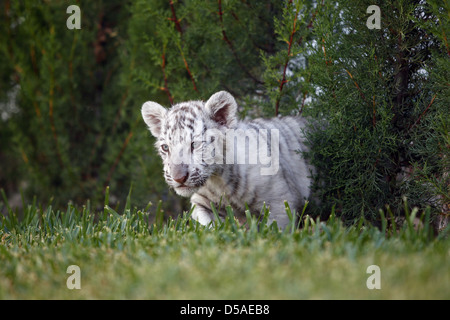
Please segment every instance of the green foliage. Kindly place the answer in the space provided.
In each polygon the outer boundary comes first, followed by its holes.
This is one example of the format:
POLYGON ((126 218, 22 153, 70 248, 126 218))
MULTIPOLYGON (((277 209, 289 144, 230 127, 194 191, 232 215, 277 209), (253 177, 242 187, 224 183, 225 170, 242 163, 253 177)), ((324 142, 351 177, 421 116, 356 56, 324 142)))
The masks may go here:
POLYGON ((132 58, 140 63, 133 74, 135 93, 145 98, 158 97, 164 105, 175 102, 192 99, 205 99, 220 89, 228 90, 238 98, 248 94, 255 94, 256 89, 263 85, 259 77, 262 71, 262 67, 259 55, 261 51, 274 53, 275 41, 272 37, 273 29, 273 17, 278 16, 282 6, 281 2, 266 3, 258 2, 226 1, 174 1, 166 2, 137 0, 131 6, 132 18, 129 24, 130 39, 128 44, 132 58))
MULTIPOLYGON (((117 182, 126 177, 126 173, 117 173, 117 164, 129 165, 130 158, 123 157, 123 152, 136 126, 134 115, 126 103, 126 91, 122 91, 118 74, 120 62, 115 46, 119 46, 123 30, 116 24, 128 14, 119 0, 106 3, 81 1, 81 30, 69 30, 66 26, 66 20, 69 16, 66 12, 68 4, 62 1, 45 2, 39 1, 8 1, 2 11, 1 33, 4 37, 0 46, 3 53, 2 65, 11 66, 2 72, 2 92, 7 93, 17 87, 17 96, 10 102, 16 104, 16 110, 3 122, 12 134, 1 141, 8 146, 5 152, 20 169, 2 178, 9 181, 8 192, 20 187, 24 188, 27 196, 36 195, 40 201, 48 201, 53 195, 56 206, 71 200, 79 203, 89 197, 95 200, 102 196, 104 186, 110 184, 121 189, 117 182)), ((128 180, 125 189, 131 186, 128 180)))
POLYGON ((309 112, 317 121, 317 130, 309 136, 313 147, 310 157, 319 170, 316 188, 326 203, 337 204, 336 209, 339 215, 351 220, 363 216, 374 221, 380 208, 389 205, 396 214, 404 214, 402 196, 408 197, 410 205, 424 207, 429 204, 438 212, 442 212, 448 199, 448 131, 450 107, 448 90, 449 58, 446 43, 438 41, 444 29, 436 33, 436 26, 445 27, 440 21, 447 21, 444 11, 416 1, 390 1, 381 3, 381 29, 368 29, 365 22, 369 14, 364 14, 371 1, 341 1, 337 4, 321 6, 314 25, 315 42, 311 46, 312 53, 309 58, 311 82, 317 89, 309 112))
POLYGON ((266 68, 263 74, 265 89, 265 93, 268 97, 267 102, 264 106, 266 115, 275 116, 279 114, 297 114, 302 112, 304 107, 305 99, 309 89, 309 79, 310 75, 306 68, 307 58, 307 47, 305 44, 312 40, 311 31, 316 13, 312 7, 312 1, 301 1, 300 0, 287 2, 282 15, 279 19, 275 16, 275 35, 278 41, 277 46, 277 53, 268 55, 262 52, 263 61, 266 68))

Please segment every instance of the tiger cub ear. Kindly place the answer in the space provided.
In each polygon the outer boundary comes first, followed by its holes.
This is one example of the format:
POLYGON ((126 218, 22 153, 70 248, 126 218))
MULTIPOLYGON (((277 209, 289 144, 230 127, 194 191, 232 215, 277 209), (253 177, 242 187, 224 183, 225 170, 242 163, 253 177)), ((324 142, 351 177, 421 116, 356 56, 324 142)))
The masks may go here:
POLYGON ((212 95, 206 103, 205 108, 212 120, 221 125, 231 128, 235 127, 237 124, 237 119, 236 115, 237 109, 237 104, 233 96, 229 93, 225 91, 221 91, 212 95))
POLYGON ((149 129, 154 137, 159 137, 161 131, 161 127, 162 121, 168 111, 162 106, 155 102, 149 101, 144 103, 141 109, 142 116, 149 129))

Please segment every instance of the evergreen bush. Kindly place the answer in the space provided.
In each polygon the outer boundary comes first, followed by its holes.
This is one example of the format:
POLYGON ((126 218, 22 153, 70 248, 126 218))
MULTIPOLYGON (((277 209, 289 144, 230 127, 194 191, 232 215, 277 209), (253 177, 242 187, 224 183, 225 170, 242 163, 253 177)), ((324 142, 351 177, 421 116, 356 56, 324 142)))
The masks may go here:
POLYGON ((340 1, 335 4, 322 4, 314 25, 314 41, 310 46, 312 54, 308 58, 311 82, 315 88, 314 99, 309 109, 310 113, 320 124, 316 124, 317 130, 309 135, 313 148, 310 155, 318 169, 317 192, 327 205, 336 205, 336 212, 350 221, 361 216, 373 220, 377 219, 378 211, 389 205, 395 214, 403 214, 403 198, 407 196, 409 205, 423 207, 429 205, 435 208, 435 212, 444 212, 449 200, 449 137, 448 133, 450 108, 449 97, 449 56, 448 45, 445 34, 449 34, 448 8, 443 8, 430 1, 384 1, 378 4, 381 12, 381 29, 370 29, 365 25, 369 15, 365 11, 374 1, 340 1))
POLYGON ((70 15, 66 11, 69 4, 63 1, 25 1, 7 1, 2 3, 0 23, 1 78, 0 82, 2 106, 13 105, 11 110, 2 109, 2 165, 1 178, 6 184, 1 186, 11 195, 21 189, 26 199, 35 195, 41 202, 48 202, 52 197, 54 205, 66 205, 68 201, 84 203, 87 197, 94 200, 103 198, 104 186, 111 184, 115 190, 129 189, 129 180, 124 187, 120 185, 121 180, 127 180, 127 172, 119 172, 118 165, 128 166, 130 157, 126 159, 124 150, 133 132, 134 122, 130 118, 130 111, 119 75, 121 64, 117 49, 120 45, 126 29, 117 23, 129 16, 126 7, 119 1, 98 2, 82 1, 78 2, 81 12, 81 29, 70 29, 65 26, 70 15))

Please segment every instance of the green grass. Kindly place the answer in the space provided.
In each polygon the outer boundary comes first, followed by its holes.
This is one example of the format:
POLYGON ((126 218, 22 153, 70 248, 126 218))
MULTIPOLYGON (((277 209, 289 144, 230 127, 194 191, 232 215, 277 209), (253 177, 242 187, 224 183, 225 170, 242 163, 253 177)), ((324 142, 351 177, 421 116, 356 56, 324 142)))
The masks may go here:
POLYGON ((34 204, 27 205, 20 222, 16 214, 4 204, 9 213, 0 219, 0 299, 450 299, 450 248, 448 230, 436 237, 427 223, 428 213, 422 214, 423 228, 414 229, 411 222, 418 213, 416 209, 408 214, 407 221, 402 227, 388 225, 384 218, 381 231, 362 220, 357 225, 345 226, 333 215, 325 224, 305 216, 301 218, 306 223, 302 229, 290 228, 281 233, 275 226, 260 225, 252 218, 242 227, 231 216, 210 228, 205 228, 189 218, 189 212, 175 220, 163 221, 160 206, 142 209, 132 208, 129 197, 124 210, 119 214, 109 206, 106 198, 104 211, 95 212, 87 205, 79 209, 69 204, 66 211, 56 211, 51 208, 40 208, 34 204), (366 272, 369 265, 379 265, 381 272, 381 289, 368 290, 366 283, 369 276, 366 272), (81 271, 81 289, 68 290, 66 283, 69 276, 66 269, 71 265, 78 265, 81 271))

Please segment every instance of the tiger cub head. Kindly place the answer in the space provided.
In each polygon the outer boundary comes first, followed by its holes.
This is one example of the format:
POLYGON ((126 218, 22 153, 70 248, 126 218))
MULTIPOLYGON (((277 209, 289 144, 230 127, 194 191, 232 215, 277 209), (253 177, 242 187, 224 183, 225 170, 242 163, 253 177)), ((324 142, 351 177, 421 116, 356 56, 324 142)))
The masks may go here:
POLYGON ((226 130, 235 128, 237 124, 237 105, 233 96, 227 92, 221 91, 212 95, 207 102, 199 101, 191 101, 179 103, 167 109, 155 102, 149 101, 144 103, 141 110, 142 116, 151 133, 157 140, 155 145, 163 161, 164 167, 164 176, 167 183, 178 194, 186 197, 191 195, 204 185, 210 176, 218 170, 223 162, 223 142, 221 137, 226 130))

